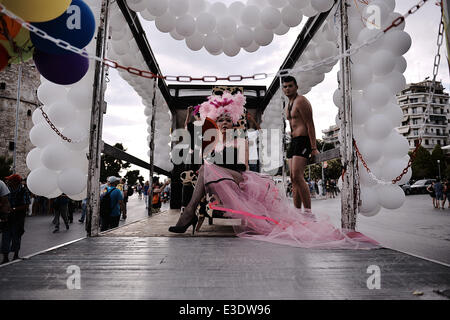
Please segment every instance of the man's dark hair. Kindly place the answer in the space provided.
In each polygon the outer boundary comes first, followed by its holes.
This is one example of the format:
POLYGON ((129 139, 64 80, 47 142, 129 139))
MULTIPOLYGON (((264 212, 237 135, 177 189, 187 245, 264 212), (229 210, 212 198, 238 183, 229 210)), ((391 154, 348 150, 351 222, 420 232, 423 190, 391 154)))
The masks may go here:
POLYGON ((291 76, 286 76, 282 78, 282 81, 283 83, 294 82, 295 85, 298 86, 297 82, 295 78, 291 76))

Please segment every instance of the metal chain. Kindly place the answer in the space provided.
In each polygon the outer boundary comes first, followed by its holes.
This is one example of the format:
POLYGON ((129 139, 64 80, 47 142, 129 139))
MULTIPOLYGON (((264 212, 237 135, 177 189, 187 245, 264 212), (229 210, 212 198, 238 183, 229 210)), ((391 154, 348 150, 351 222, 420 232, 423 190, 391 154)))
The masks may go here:
POLYGON ((87 137, 87 136, 82 139, 78 140, 74 140, 67 137, 62 134, 58 129, 52 122, 49 118, 46 112, 44 111, 42 106, 41 106, 37 108, 40 109, 41 112, 43 117, 49 125, 53 131, 65 141, 66 141, 69 143, 79 143, 85 141, 85 140, 87 137))
POLYGON ((418 11, 428 0, 421 0, 418 4, 413 7, 403 16, 399 17, 393 21, 391 25, 368 41, 356 47, 351 48, 343 54, 326 58, 318 62, 304 65, 297 68, 280 70, 276 73, 258 73, 251 76, 234 75, 230 75, 226 77, 210 76, 197 77, 185 76, 165 76, 156 74, 152 72, 132 67, 127 67, 120 64, 118 62, 107 59, 103 59, 94 55, 91 55, 86 51, 73 46, 66 41, 53 38, 44 31, 30 24, 6 9, 4 5, 0 3, 0 12, 4 13, 10 17, 16 20, 25 28, 44 39, 49 40, 59 47, 90 59, 98 61, 113 69, 120 69, 126 71, 131 74, 140 77, 152 79, 156 78, 163 79, 167 81, 173 81, 187 83, 194 81, 200 81, 209 83, 213 83, 219 81, 240 82, 244 80, 262 80, 266 79, 270 76, 276 76, 287 75, 294 72, 306 71, 310 71, 325 65, 336 64, 338 60, 356 53, 363 47, 368 46, 376 41, 392 28, 396 27, 403 23, 408 16, 418 11))

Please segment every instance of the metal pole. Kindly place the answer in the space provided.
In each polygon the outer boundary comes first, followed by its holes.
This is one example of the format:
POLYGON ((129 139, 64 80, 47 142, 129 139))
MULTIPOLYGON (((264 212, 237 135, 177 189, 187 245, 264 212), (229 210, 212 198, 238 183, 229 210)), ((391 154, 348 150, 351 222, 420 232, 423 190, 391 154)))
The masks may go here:
MULTIPOLYGON (((105 71, 107 67, 97 60, 96 64, 93 88, 93 95, 90 130, 89 152, 88 157, 89 163, 87 189, 87 195, 88 199, 87 204, 86 229, 88 237, 98 236, 99 232, 99 215, 100 181, 101 153, 103 149, 102 132, 103 124, 105 71)), ((100 22, 97 34, 97 42, 96 55, 105 59, 107 48, 107 36, 109 9, 110 0, 103 0, 102 4, 100 22)))
POLYGON ((153 185, 154 163, 154 153, 155 147, 154 143, 155 133, 155 125, 156 105, 157 79, 156 77, 153 82, 153 86, 152 111, 151 128, 150 145, 149 144, 150 150, 150 172, 148 196, 148 216, 152 216, 152 209, 153 189, 153 185))
POLYGON ((440 160, 437 160, 439 173, 439 179, 441 179, 440 163, 440 160))
POLYGON ((18 69, 18 74, 17 95, 16 113, 15 124, 15 131, 14 140, 13 161, 13 165, 12 170, 14 174, 16 173, 17 153, 18 130, 19 120, 20 98, 21 100, 21 88, 22 68, 22 63, 20 63, 18 69))
MULTIPOLYGON (((357 159, 353 144, 352 111, 352 93, 351 80, 350 57, 341 58, 341 74, 340 83, 342 91, 343 105, 339 112, 341 123, 341 128, 340 133, 342 138, 341 153, 345 171, 343 179, 343 189, 341 195, 341 228, 355 231, 356 223, 356 218, 359 202, 359 185, 357 167, 357 159)), ((350 43, 348 33, 348 29, 347 0, 343 0, 340 4, 340 23, 341 27, 340 38, 340 48, 342 53, 349 49, 350 43)))

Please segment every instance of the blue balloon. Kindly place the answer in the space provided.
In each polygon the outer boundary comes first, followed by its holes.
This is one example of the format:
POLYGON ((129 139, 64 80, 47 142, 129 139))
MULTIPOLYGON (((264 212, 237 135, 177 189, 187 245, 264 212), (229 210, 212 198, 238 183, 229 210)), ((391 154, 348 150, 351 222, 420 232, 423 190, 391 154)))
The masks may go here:
MULTIPOLYGON (((82 49, 88 45, 94 36, 95 30, 95 19, 90 7, 81 0, 72 0, 72 2, 68 9, 62 15, 55 19, 47 22, 37 23, 33 23, 31 24, 44 31, 49 35, 57 39, 63 40, 76 47, 82 49)), ((31 32, 31 39, 36 48, 44 52, 55 54, 66 54, 70 52, 59 47, 52 42, 41 37, 31 32)))

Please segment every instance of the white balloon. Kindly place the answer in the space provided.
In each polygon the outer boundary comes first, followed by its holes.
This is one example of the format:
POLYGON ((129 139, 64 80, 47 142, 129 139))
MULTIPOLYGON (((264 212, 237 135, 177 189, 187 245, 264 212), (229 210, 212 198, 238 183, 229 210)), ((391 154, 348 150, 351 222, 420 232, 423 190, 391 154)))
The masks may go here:
POLYGON ((83 151, 72 151, 70 160, 66 163, 68 164, 63 167, 63 169, 70 168, 77 168, 81 169, 86 175, 88 173, 88 169, 89 163, 86 153, 89 151, 85 151, 81 150, 83 151))
POLYGON ((411 46, 412 42, 411 38, 407 32, 398 30, 394 30, 385 34, 382 46, 387 50, 391 51, 395 56, 401 56, 408 52, 411 46))
MULTIPOLYGON (((188 37, 194 34, 196 29, 196 25, 195 20, 192 16, 188 15, 185 15, 178 18, 177 17, 176 24, 176 33, 183 37, 183 38, 188 37)), ((182 39, 176 39, 179 40, 184 40, 182 39)))
POLYGON ((68 195, 69 198, 76 201, 80 201, 86 199, 87 197, 87 188, 83 190, 80 194, 76 195, 68 195))
POLYGON ((271 30, 265 29, 264 27, 260 26, 259 26, 254 29, 255 38, 255 42, 259 45, 262 46, 266 46, 270 44, 273 40, 274 36, 271 30))
POLYGON ((204 34, 208 34, 212 32, 216 27, 217 22, 215 17, 210 13, 206 12, 203 12, 198 16, 196 20, 197 28, 198 31, 204 34))
POLYGON ((148 21, 154 21, 156 18, 156 16, 152 15, 148 10, 148 9, 141 11, 140 13, 143 19, 147 20, 148 21))
POLYGON ((377 76, 381 76, 389 74, 394 69, 396 62, 394 55, 390 52, 386 50, 379 50, 371 54, 369 61, 369 63, 371 67, 373 74, 377 76))
POLYGON ((129 52, 129 48, 127 42, 123 41, 113 41, 112 44, 112 49, 116 55, 121 56, 122 56, 128 53, 129 52))
POLYGON ((240 17, 241 14, 243 9, 246 7, 244 3, 240 1, 236 1, 232 3, 231 3, 228 9, 229 14, 230 14, 236 17, 240 17))
POLYGON ((282 23, 287 26, 290 27, 294 27, 298 26, 301 22, 303 18, 302 11, 299 10, 289 5, 289 6, 284 7, 281 12, 282 19, 282 23))
POLYGON ((45 197, 49 199, 54 199, 58 197, 62 194, 62 191, 58 188, 50 194, 45 197))
POLYGON ((65 142, 66 146, 67 147, 72 150, 82 150, 88 147, 89 143, 89 125, 82 126, 76 123, 73 123, 66 127, 62 130, 62 134, 72 140, 71 144, 70 142, 65 142))
POLYGON ((333 95, 333 101, 334 103, 338 108, 342 108, 343 106, 343 98, 342 91, 338 89, 336 89, 333 95))
POLYGON ((65 169, 58 174, 57 181, 58 188, 64 193, 68 195, 77 195, 81 193, 86 187, 87 183, 87 176, 81 169, 77 168, 69 168, 65 169))
POLYGON ((214 33, 210 34, 208 34, 205 39, 205 46, 206 50, 210 53, 217 53, 223 50, 223 39, 218 34, 214 33))
POLYGON ((63 143, 53 144, 49 145, 42 149, 41 156, 41 161, 43 165, 47 168, 51 170, 57 171, 61 170, 66 166, 70 159, 72 154, 71 150, 65 147, 63 143))
POLYGON ((205 37, 204 35, 199 33, 196 33, 190 37, 186 38, 186 43, 187 47, 193 51, 197 51, 201 49, 203 46, 205 41, 205 37))
POLYGON ((224 43, 224 47, 223 49, 225 54, 230 57, 233 57, 239 54, 241 47, 237 45, 234 39, 226 39, 224 43))
POLYGON ((407 68, 407 64, 406 59, 402 56, 398 57, 397 56, 396 61, 395 70, 401 73, 403 73, 405 72, 407 68))
POLYGON ((351 70, 351 74, 352 88, 358 90, 363 89, 372 82, 373 75, 371 70, 367 65, 361 64, 353 64, 351 70))
POLYGON ((373 163, 377 161, 381 158, 380 146, 379 145, 375 140, 368 138, 364 138, 363 140, 359 139, 357 140, 357 144, 361 154, 367 163, 368 162, 373 163))
POLYGON ((317 11, 320 12, 325 12, 329 10, 333 7, 334 3, 334 0, 315 0, 311 1, 311 7, 317 11))
POLYGON ((365 89, 363 94, 365 99, 369 103, 371 107, 375 108, 379 108, 384 106, 389 100, 391 93, 388 87, 385 85, 381 83, 370 83, 365 89))
MULTIPOLYGON (((375 29, 363 28, 359 34, 358 37, 358 44, 362 44, 372 40, 372 39, 376 37, 381 33, 384 32, 378 29, 375 29)), ((384 40, 382 39, 385 39, 386 35, 383 36, 373 43, 367 46, 362 47, 360 51, 366 52, 371 54, 372 53, 377 51, 383 44, 384 46, 384 40)))
POLYGON ((220 17, 227 14, 228 10, 226 5, 224 3, 220 2, 215 2, 210 6, 208 11, 214 15, 216 17, 220 17))
POLYGON ((43 165, 40 159, 42 149, 38 148, 34 148, 27 154, 26 161, 27 167, 32 171, 38 168, 43 166, 43 165))
POLYGON ((240 18, 241 22, 245 25, 251 27, 255 27, 259 24, 260 20, 260 8, 254 5, 249 5, 251 6, 246 6, 242 12, 240 18))
POLYGON ((403 114, 402 110, 397 103, 389 103, 386 108, 384 108, 380 111, 384 113, 389 119, 390 120, 393 127, 399 127, 401 124, 404 115, 403 114))
POLYGON ((313 17, 317 15, 318 13, 311 5, 310 3, 309 5, 302 9, 302 13, 307 17, 313 17))
POLYGON ((383 0, 384 3, 390 12, 394 11, 396 5, 396 1, 394 0, 383 0))
POLYGON ((59 138, 57 134, 52 130, 47 122, 43 122, 36 125, 31 129, 29 134, 30 136, 30 140, 33 145, 42 149, 43 148, 48 145, 51 144, 59 142, 59 138))
POLYGON ((242 47, 246 47, 250 45, 253 41, 254 37, 254 33, 252 29, 246 26, 241 26, 237 28, 236 32, 235 37, 234 37, 237 44, 242 47))
MULTIPOLYGON (((365 126, 366 132, 369 137, 373 139, 383 139, 387 137, 390 133, 393 128, 392 124, 388 117, 382 114, 375 114, 370 117, 367 121, 365 126)), ((375 144, 377 148, 379 146, 375 144)))
MULTIPOLYGON (((385 157, 383 161, 382 179, 386 181, 391 181, 398 177, 408 165, 408 163, 409 159, 403 158, 387 158, 385 157)), ((406 153, 405 153, 401 155, 404 157, 406 153)))
POLYGON ((204 0, 189 0, 189 12, 192 16, 196 17, 202 12, 206 10, 206 1, 204 0))
POLYGON ((41 83, 37 91, 37 95, 39 100, 42 104, 49 105, 55 101, 59 101, 65 98, 67 94, 67 89, 63 86, 57 85, 52 83, 48 81, 44 81, 46 82, 41 83))
POLYGON ((75 107, 65 99, 62 101, 56 102, 51 105, 47 114, 52 123, 57 127, 63 127, 67 125, 74 120, 76 113, 75 107))
POLYGON ((57 188, 57 173, 44 167, 41 167, 34 170, 28 175, 27 180, 27 186, 32 193, 36 195, 43 196, 51 195, 57 188))
POLYGON ((321 43, 320 45, 316 47, 315 52, 317 56, 320 60, 327 59, 325 58, 331 57, 337 54, 337 50, 338 51, 335 43, 328 41, 321 43))
POLYGON ((361 203, 361 207, 360 211, 362 214, 367 213, 369 213, 377 209, 378 205, 378 194, 376 190, 376 188, 366 187, 361 187, 360 194, 361 203))
POLYGON ((393 130, 387 138, 385 143, 383 146, 383 153, 387 156, 394 158, 398 158, 403 157, 403 156, 408 154, 409 149, 409 145, 408 141, 405 137, 401 135, 395 130, 393 130))
POLYGON ((288 0, 289 4, 293 7, 297 9, 302 9, 310 5, 310 1, 308 0, 288 0))
POLYGON ((404 192, 401 187, 394 185, 380 185, 377 189, 379 202, 382 207, 392 210, 400 208, 403 204, 405 200, 405 196, 404 192))
MULTIPOLYGON (((39 123, 45 122, 46 121, 43 116, 40 108, 38 108, 33 111, 32 117, 32 121, 34 125, 37 125, 39 123)), ((48 111, 48 107, 44 107, 43 106, 44 112, 46 112, 48 111)))
POLYGON ((364 101, 360 99, 356 100, 358 101, 352 102, 352 119, 355 124, 359 125, 363 125, 367 120, 369 116, 370 109, 364 101))
POLYGON ((185 0, 169 0, 169 12, 173 15, 179 17, 184 15, 188 12, 189 8, 189 1, 185 0))
POLYGON ((168 0, 147 0, 147 9, 152 16, 158 17, 164 15, 168 10, 169 5, 168 0))
POLYGON ((277 9, 273 7, 265 7, 261 12, 261 24, 262 24, 264 28, 271 30, 276 29, 280 24, 282 19, 281 14, 281 12, 277 9))
POLYGON ((145 10, 147 4, 145 0, 127 0, 127 3, 131 10, 138 12, 145 10))
POLYGON ((254 43, 253 41, 251 45, 244 48, 244 50, 250 53, 254 52, 258 50, 260 46, 255 42, 254 43))
POLYGON ((276 8, 280 8, 286 5, 287 4, 287 0, 268 0, 268 3, 272 6, 276 8))
POLYGON ((158 30, 165 33, 169 33, 171 31, 175 28, 176 20, 175 16, 171 14, 167 12, 161 16, 158 16, 155 20, 155 24, 158 30))
POLYGON ((381 208, 381 206, 377 204, 376 210, 375 208, 373 211, 367 212, 360 212, 361 214, 362 215, 366 217, 370 217, 374 216, 380 212, 381 208))
POLYGON ((220 35, 225 39, 232 37, 235 34, 236 30, 236 23, 233 17, 229 16, 230 15, 227 15, 220 17, 217 22, 217 31, 219 35, 220 35))
POLYGON ((278 35, 282 35, 286 34, 289 30, 290 28, 283 23, 280 23, 280 24, 277 28, 273 30, 274 33, 278 35))

